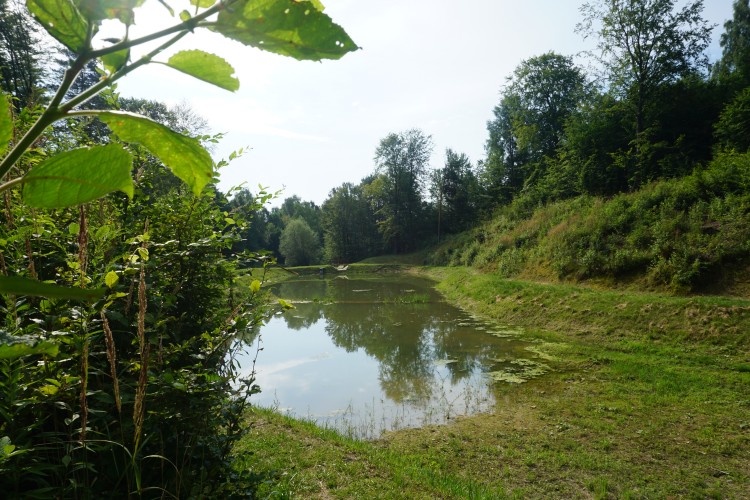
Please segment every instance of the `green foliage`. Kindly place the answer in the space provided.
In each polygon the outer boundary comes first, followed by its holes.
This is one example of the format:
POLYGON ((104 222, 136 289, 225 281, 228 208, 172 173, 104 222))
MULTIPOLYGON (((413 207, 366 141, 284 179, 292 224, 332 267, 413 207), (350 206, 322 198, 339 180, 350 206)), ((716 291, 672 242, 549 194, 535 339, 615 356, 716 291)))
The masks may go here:
MULTIPOLYGON (((23 0, 4 0, 0 5, 0 88, 15 98, 14 109, 18 111, 28 106, 34 106, 39 98, 43 75, 42 67, 49 61, 40 46, 39 28, 33 21, 23 5, 23 0)), ((7 146, 3 141, 2 146, 7 146)))
POLYGON ((178 177, 188 184, 196 195, 200 193, 205 185, 211 181, 213 174, 213 161, 208 153, 196 139, 176 133, 167 127, 159 123, 143 117, 123 112, 108 111, 97 114, 98 118, 108 125, 117 136, 123 141, 142 144, 178 177))
POLYGON ((74 3, 70 0, 27 0, 27 6, 30 12, 50 35, 74 53, 84 50, 89 42, 89 20, 85 18, 74 3))
POLYGON ((4 154, 10 142, 13 138, 13 130, 12 107, 7 95, 0 95, 0 154, 4 154))
POLYGON ((720 145, 733 149, 740 152, 747 152, 750 148, 750 86, 738 93, 738 94, 724 109, 715 125, 715 135, 720 145))
POLYGON ((57 208, 73 206, 95 200, 117 189, 132 197, 133 191, 133 182, 131 176, 132 157, 121 145, 111 144, 110 145, 74 150, 58 154, 41 163, 23 177, 23 200, 30 206, 38 208, 57 208))
POLYGON ((228 38, 236 40, 244 44, 279 54, 301 59, 319 60, 324 58, 337 59, 358 48, 342 28, 332 23, 330 18, 321 11, 319 2, 287 0, 239 0, 233 8, 220 10, 217 21, 210 27, 228 38))
MULTIPOLYGON (((247 215, 259 211, 268 198, 265 194, 230 215, 230 202, 215 186, 215 171, 227 162, 215 164, 201 142, 218 140, 204 135, 205 122, 189 112, 169 109, 157 102, 118 101, 110 87, 121 78, 156 58, 185 35, 199 29, 210 29, 253 46, 301 59, 338 58, 357 47, 321 10, 320 2, 293 2, 289 0, 194 2, 194 14, 181 13, 174 25, 142 38, 109 40, 94 48, 91 44, 103 20, 114 20, 128 27, 142 1, 79 2, 68 0, 27 0, 28 7, 47 33, 64 46, 70 61, 57 90, 43 109, 25 109, 20 99, 31 94, 16 85, 21 78, 39 71, 28 40, 10 55, 24 54, 25 72, 13 68, 14 81, 3 80, 19 107, 13 117, 5 94, 0 105, 0 143, 13 146, 0 162, 4 208, 0 222, 0 487, 8 498, 188 497, 251 498, 258 478, 231 470, 231 447, 243 430, 241 419, 251 395, 257 391, 252 374, 239 381, 235 340, 268 317, 262 298, 261 275, 250 279, 248 288, 236 288, 241 258, 233 251, 247 229, 247 215), (129 48, 156 40, 156 48, 137 61, 130 61, 129 48), (151 117, 111 110, 136 106, 151 117)), ((168 66, 231 91, 239 86, 230 65, 219 56, 189 50, 173 55, 168 66)), ((0 37, 15 33, 5 11, 0 18, 0 37)))
POLYGON ((493 109, 495 118, 487 124, 489 138, 486 145, 488 182, 493 195, 503 201, 508 201, 528 183, 536 182, 547 172, 545 158, 554 154, 562 139, 565 125, 569 117, 576 109, 586 93, 585 78, 582 71, 574 65, 571 58, 550 52, 524 61, 514 70, 503 90, 500 104, 493 109))
POLYGON ((585 37, 596 36, 598 40, 599 61, 604 65, 606 78, 626 99, 632 109, 635 139, 652 124, 645 122, 646 109, 655 105, 656 92, 661 85, 672 82, 698 68, 705 67, 707 62, 703 53, 710 39, 711 28, 701 16, 703 5, 702 0, 692 1, 675 12, 675 0, 598 0, 584 4, 580 9, 584 19, 577 28, 585 37))
POLYGON ((59 345, 53 342, 45 341, 37 337, 25 336, 18 336, 10 335, 5 332, 0 331, 0 360, 15 359, 25 356, 42 354, 54 357, 58 355, 59 349, 59 345))
POLYGON ((382 245, 375 221, 375 214, 362 184, 356 186, 349 183, 345 183, 331 191, 328 197, 322 206, 321 221, 324 233, 324 257, 327 262, 334 263, 351 263, 379 253, 382 245))
POLYGON ((747 193, 750 181, 750 155, 724 152, 708 167, 683 178, 653 183, 634 193, 618 195, 608 200, 583 196, 537 208, 524 206, 524 197, 517 198, 512 204, 497 211, 493 218, 473 231, 442 246, 433 256, 433 263, 477 266, 495 270, 504 276, 532 276, 537 278, 570 280, 605 279, 616 283, 638 279, 642 285, 682 293, 731 284, 731 268, 750 259, 750 198, 747 193))
POLYGON ((421 130, 413 129, 398 134, 392 133, 381 140, 375 152, 376 171, 380 177, 376 182, 370 183, 369 193, 375 200, 377 223, 386 245, 392 247, 394 253, 401 253, 416 249, 423 218, 422 193, 426 178, 426 170, 433 146, 431 136, 426 135, 421 130))
POLYGON ((720 80, 727 83, 736 88, 741 88, 750 84, 750 46, 750 2, 746 0, 735 0, 733 4, 733 18, 725 22, 724 26, 725 30, 720 39, 720 44, 722 48, 722 56, 713 69, 713 74, 720 80))
POLYGON ((235 91, 239 89, 239 80, 233 76, 234 70, 231 65, 222 58, 213 54, 198 50, 190 50, 176 53, 168 60, 167 65, 196 78, 207 82, 229 91, 235 91))
POLYGON ((478 200, 479 184, 469 158, 464 154, 459 154, 449 149, 446 152, 445 166, 441 169, 432 171, 430 191, 433 199, 437 205, 438 233, 438 240, 443 233, 456 233, 468 228, 476 218, 478 207, 478 200))
POLYGON ((313 264, 318 262, 320 251, 319 237, 309 226, 303 219, 293 219, 287 224, 282 233, 280 239, 279 251, 284 258, 285 264, 289 266, 301 266, 313 264))
POLYGON ((0 293, 18 293, 29 296, 77 300, 92 302, 101 298, 105 292, 101 289, 87 289, 57 286, 53 284, 20 278, 16 276, 0 276, 0 293))

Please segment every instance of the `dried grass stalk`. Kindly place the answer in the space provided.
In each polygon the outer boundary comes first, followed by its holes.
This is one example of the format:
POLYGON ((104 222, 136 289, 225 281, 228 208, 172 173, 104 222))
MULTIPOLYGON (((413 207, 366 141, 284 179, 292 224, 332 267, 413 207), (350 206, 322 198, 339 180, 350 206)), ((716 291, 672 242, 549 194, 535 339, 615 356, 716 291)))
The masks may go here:
POLYGON ((115 402, 118 415, 121 415, 121 401, 119 387, 119 380, 117 374, 117 362, 116 349, 112 332, 107 318, 104 311, 101 311, 100 314, 102 321, 105 340, 106 350, 107 357, 110 365, 111 374, 113 381, 113 385, 115 402))
MULTIPOLYGON (((139 448, 143 427, 145 412, 145 400, 148 377, 149 345, 147 342, 145 328, 145 317, 147 306, 145 276, 145 261, 141 261, 138 292, 138 304, 139 308, 138 313, 137 328, 138 332, 140 356, 140 371, 138 385, 136 392, 135 399, 133 420, 134 422, 134 435, 135 451, 139 448)), ((146 249, 146 242, 143 242, 142 248, 146 249)), ((148 228, 148 220, 145 228, 146 232, 148 228)))

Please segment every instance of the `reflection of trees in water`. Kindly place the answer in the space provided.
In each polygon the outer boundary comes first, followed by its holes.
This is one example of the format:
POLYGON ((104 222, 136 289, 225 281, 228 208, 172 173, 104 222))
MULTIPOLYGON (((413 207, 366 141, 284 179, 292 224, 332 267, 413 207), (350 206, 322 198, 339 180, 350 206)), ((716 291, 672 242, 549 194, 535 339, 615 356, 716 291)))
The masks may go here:
POLYGON ((434 382, 432 349, 428 340, 423 334, 430 315, 422 314, 407 314, 407 308, 390 304, 346 304, 346 307, 332 307, 325 310, 325 315, 328 322, 326 330, 336 345, 351 352, 361 349, 379 361, 379 369, 381 386, 387 396, 397 402, 401 402, 410 399, 422 400, 431 397, 434 382))
POLYGON ((283 318, 289 328, 297 331, 308 328, 318 321, 322 319, 323 315, 321 304, 311 303, 301 303, 299 304, 295 304, 295 308, 284 313, 283 318))
POLYGON ((427 294, 431 300, 438 300, 439 296, 435 290, 426 287, 421 283, 407 277, 399 277, 390 279, 334 279, 329 281, 328 292, 328 297, 336 302, 345 303, 353 302, 358 303, 364 302, 371 303, 391 303, 398 302, 400 298, 411 293, 427 294))
POLYGON ((235 336, 236 341, 248 346, 252 345, 255 341, 259 334, 261 329, 262 324, 253 324, 248 326, 245 330, 239 333, 235 336))
POLYGON ((290 301, 303 300, 308 301, 318 299, 324 299, 328 293, 328 281, 317 277, 312 277, 302 280, 286 281, 274 285, 270 288, 276 296, 290 301))
MULTIPOLYGON (((360 349, 379 362, 380 385, 387 397, 399 403, 411 400, 424 401, 437 394, 438 386, 435 375, 437 360, 456 360, 445 365, 451 384, 457 384, 485 366, 490 365, 493 358, 502 357, 510 344, 493 336, 477 334, 473 321, 467 318, 459 320, 460 312, 444 303, 410 304, 383 303, 404 292, 405 288, 417 288, 414 283, 396 279, 392 281, 344 280, 329 280, 312 279, 285 283, 276 292, 279 296, 293 300, 308 300, 325 297, 334 300, 332 304, 307 303, 297 304, 296 309, 285 313, 284 318, 289 328, 296 330, 307 328, 324 317, 327 321, 325 329, 335 345, 351 353, 360 349)), ((424 286, 415 293, 435 293, 424 286)))
POLYGON ((428 334, 433 340, 435 359, 451 359, 457 361, 445 365, 450 374, 450 382, 455 384, 468 377, 474 372, 481 370, 482 366, 487 365, 488 361, 498 356, 498 344, 497 339, 488 335, 479 337, 473 326, 459 325, 454 311, 443 310, 441 314, 437 314, 431 317, 431 322, 428 334))

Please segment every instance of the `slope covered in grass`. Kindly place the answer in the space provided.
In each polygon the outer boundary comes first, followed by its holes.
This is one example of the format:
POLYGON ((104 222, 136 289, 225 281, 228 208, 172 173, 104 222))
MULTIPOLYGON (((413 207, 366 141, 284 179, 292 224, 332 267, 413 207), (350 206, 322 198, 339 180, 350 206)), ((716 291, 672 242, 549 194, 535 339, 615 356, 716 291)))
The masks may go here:
POLYGON ((536 208, 523 195, 510 205, 501 208, 486 222, 438 247, 430 256, 429 263, 437 265, 470 265, 507 277, 520 277, 547 280, 603 282, 608 285, 632 284, 639 288, 681 293, 696 292, 725 293, 746 296, 750 290, 747 268, 750 250, 750 155, 725 152, 707 167, 683 178, 655 182, 636 192, 621 194, 609 199, 587 196, 553 202, 536 208))

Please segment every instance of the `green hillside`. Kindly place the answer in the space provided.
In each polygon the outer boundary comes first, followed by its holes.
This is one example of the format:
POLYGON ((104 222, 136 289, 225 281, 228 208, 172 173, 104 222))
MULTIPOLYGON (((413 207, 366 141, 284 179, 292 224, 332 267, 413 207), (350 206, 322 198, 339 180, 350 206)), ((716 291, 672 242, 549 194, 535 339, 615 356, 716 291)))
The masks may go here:
POLYGON ((578 282, 680 293, 715 293, 745 296, 750 292, 747 269, 750 253, 750 190, 750 158, 749 154, 723 153, 706 167, 682 178, 654 182, 637 191, 606 198, 585 195, 552 203, 536 208, 528 208, 528 198, 520 197, 473 229, 454 237, 436 248, 428 257, 428 263, 435 265, 469 265, 504 276, 549 281, 578 282))

